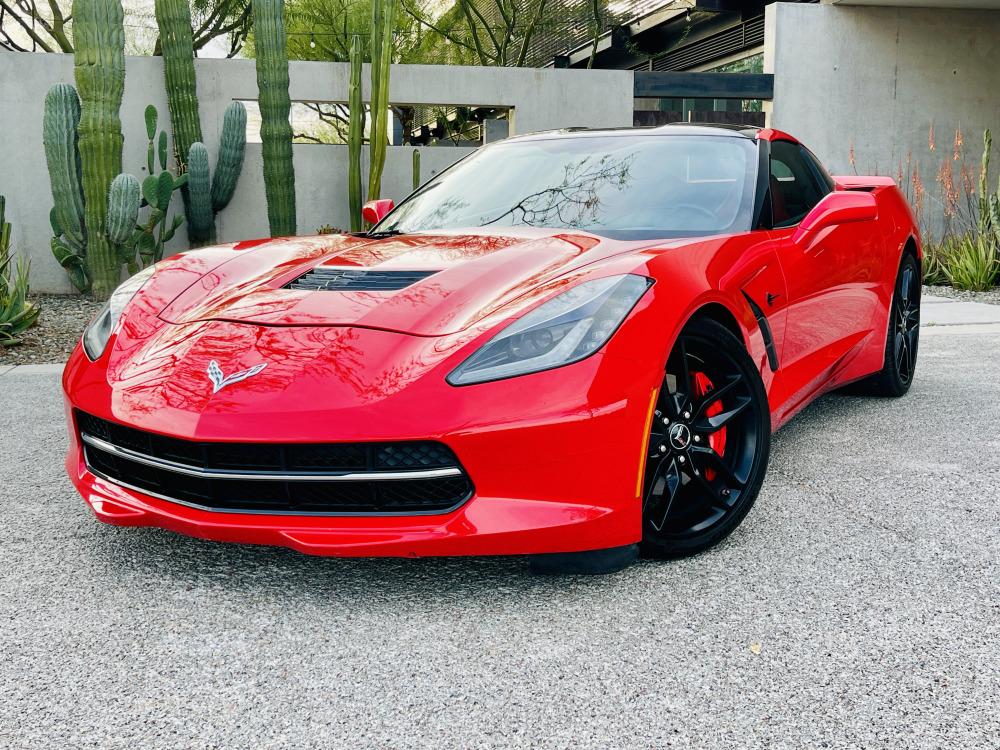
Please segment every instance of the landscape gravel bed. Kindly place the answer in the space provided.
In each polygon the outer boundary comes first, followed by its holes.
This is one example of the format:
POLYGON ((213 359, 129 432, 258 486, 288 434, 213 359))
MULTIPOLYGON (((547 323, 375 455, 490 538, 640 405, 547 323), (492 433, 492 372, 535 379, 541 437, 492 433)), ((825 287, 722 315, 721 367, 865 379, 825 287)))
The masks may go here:
POLYGON ((80 338, 83 330, 104 304, 89 298, 75 295, 31 295, 30 300, 42 308, 37 324, 23 334, 21 344, 11 347, 0 347, 0 367, 9 365, 62 363, 66 360, 80 338))
POLYGON ((923 293, 957 300, 1000 305, 1000 287, 994 287, 993 289, 985 291, 970 291, 957 289, 951 286, 929 285, 924 285, 923 289, 923 293))

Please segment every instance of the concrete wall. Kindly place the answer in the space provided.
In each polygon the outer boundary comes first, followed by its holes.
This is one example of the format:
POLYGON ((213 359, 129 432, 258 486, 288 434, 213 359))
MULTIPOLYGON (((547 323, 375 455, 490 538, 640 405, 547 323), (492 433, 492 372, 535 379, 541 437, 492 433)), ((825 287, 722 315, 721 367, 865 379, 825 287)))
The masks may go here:
MULTIPOLYGON (((776 3, 766 7, 765 72, 775 73, 774 99, 769 108, 769 123, 802 139, 835 172, 875 172, 895 176, 909 156, 917 166, 926 189, 924 219, 933 234, 941 231, 941 210, 935 178, 943 156, 949 156, 956 128, 962 130, 970 164, 978 169, 983 129, 990 128, 1000 137, 1000 11, 911 8, 892 8, 776 3), (929 152, 928 129, 933 123, 937 150, 929 152), (853 144, 855 166, 849 162, 853 144)), ((1000 162, 1000 153, 995 154, 994 163, 1000 162)))
MULTIPOLYGON (((389 101, 396 104, 474 104, 512 107, 512 133, 570 126, 629 126, 632 121, 632 73, 628 71, 592 71, 430 66, 392 66, 389 101)), ((31 257, 33 290, 51 292, 71 292, 69 282, 49 251, 51 197, 41 140, 43 102, 46 91, 55 82, 73 82, 73 56, 45 54, 0 54, 0 194, 6 195, 15 248, 31 257)), ((323 224, 347 227, 347 147, 296 143, 294 150, 299 234, 310 234, 323 224)), ((161 58, 139 57, 126 59, 126 86, 121 113, 125 138, 124 167, 141 178, 144 174, 146 140, 142 112, 150 102, 159 108, 162 126, 168 125, 161 58)), ((197 60, 196 65, 203 135, 214 160, 224 108, 234 99, 256 99, 258 94, 253 60, 197 60)), ((248 144, 246 161, 232 204, 216 218, 220 242, 268 234, 260 144, 248 144)), ((343 102, 347 100, 348 64, 293 62, 290 66, 292 100, 343 102)), ((411 191, 412 147, 389 147, 382 194, 398 200, 411 191)), ((424 180, 470 151, 466 148, 425 147, 421 149, 421 172, 424 180)), ((180 231, 170 247, 175 250, 186 247, 186 236, 180 231)), ((362 73, 367 101, 369 73, 362 73)), ((367 172, 367 149, 363 150, 363 174, 367 172)))

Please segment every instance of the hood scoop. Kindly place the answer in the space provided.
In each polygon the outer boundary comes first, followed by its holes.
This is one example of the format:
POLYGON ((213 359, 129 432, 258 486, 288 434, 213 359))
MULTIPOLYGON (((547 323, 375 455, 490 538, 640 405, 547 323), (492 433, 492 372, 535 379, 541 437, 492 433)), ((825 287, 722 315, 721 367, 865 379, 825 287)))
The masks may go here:
POLYGON ((304 291, 346 291, 353 292, 376 291, 395 291, 403 289, 436 273, 436 270, 376 270, 353 268, 342 268, 326 266, 318 266, 285 285, 284 289, 304 291))

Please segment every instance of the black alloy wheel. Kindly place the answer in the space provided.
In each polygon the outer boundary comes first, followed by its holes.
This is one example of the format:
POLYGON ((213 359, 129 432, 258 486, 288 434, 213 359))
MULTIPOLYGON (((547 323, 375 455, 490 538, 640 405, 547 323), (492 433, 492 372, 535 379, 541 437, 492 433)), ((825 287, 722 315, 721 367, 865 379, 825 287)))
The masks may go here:
POLYGON ((733 531, 747 514, 758 493, 766 471, 770 441, 770 413, 760 374, 744 347, 743 342, 721 324, 711 320, 694 320, 680 335, 669 358, 651 424, 643 489, 643 553, 650 557, 671 558, 687 556, 711 547, 733 531))
POLYGON ((894 298, 892 320, 894 363, 899 380, 908 386, 912 380, 915 370, 919 335, 920 295, 921 291, 919 274, 915 263, 907 256, 910 261, 902 264, 894 298))

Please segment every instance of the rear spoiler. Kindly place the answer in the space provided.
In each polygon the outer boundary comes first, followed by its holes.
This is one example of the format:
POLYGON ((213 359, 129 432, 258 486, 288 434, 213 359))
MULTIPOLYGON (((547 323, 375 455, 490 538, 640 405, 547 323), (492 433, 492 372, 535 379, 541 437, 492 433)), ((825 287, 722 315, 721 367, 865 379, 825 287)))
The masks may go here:
POLYGON ((896 185, 895 180, 890 177, 880 176, 868 176, 847 175, 843 176, 832 176, 838 190, 847 190, 871 192, 880 189, 888 187, 892 187, 896 185))

